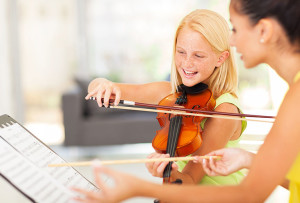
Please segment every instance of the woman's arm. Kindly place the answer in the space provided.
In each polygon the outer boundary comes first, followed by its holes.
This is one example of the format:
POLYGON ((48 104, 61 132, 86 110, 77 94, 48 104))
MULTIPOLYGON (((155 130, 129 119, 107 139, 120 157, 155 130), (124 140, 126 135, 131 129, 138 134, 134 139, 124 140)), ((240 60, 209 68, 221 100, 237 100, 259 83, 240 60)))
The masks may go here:
POLYGON ((110 98, 115 98, 116 100, 115 106, 119 103, 120 99, 148 103, 157 104, 166 96, 171 93, 171 86, 170 82, 156 82, 144 84, 135 84, 115 83, 104 78, 97 78, 90 82, 88 89, 88 94, 85 99, 88 99, 93 96, 97 98, 98 105, 102 107, 102 103, 100 98, 104 98, 104 104, 107 108, 108 102, 110 98))

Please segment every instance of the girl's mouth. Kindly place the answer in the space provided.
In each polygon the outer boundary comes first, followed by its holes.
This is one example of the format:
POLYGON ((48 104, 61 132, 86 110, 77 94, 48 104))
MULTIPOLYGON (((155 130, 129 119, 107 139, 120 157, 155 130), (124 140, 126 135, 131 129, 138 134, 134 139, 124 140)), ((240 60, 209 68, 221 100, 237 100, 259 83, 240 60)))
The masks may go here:
POLYGON ((183 68, 183 71, 186 76, 190 76, 190 77, 195 75, 199 72, 195 72, 184 70, 183 68))

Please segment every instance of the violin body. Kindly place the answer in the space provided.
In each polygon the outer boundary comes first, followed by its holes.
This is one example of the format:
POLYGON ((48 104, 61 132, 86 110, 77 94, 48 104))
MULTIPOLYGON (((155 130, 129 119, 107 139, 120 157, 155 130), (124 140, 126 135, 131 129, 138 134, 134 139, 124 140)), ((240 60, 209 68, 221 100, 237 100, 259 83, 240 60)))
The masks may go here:
MULTIPOLYGON (((161 127, 161 129, 156 132, 156 135, 152 142, 153 148, 159 153, 166 153, 166 150, 168 141, 168 137, 171 131, 170 128, 178 129, 179 131, 178 139, 175 154, 178 156, 186 156, 194 152, 201 146, 202 142, 201 132, 202 132, 200 124, 204 117, 197 116, 193 116, 179 115, 168 113, 158 113, 157 119, 161 127), (171 120, 176 118, 174 117, 182 117, 181 121, 176 121, 172 124, 171 120), (176 123, 180 123, 180 126, 176 126, 176 123)), ((198 94, 187 94, 187 103, 180 105, 176 104, 177 99, 179 98, 182 93, 177 93, 171 94, 166 97, 160 101, 159 105, 177 107, 181 107, 190 109, 203 110, 213 110, 215 105, 215 100, 213 99, 212 92, 208 89, 207 89, 198 94)))

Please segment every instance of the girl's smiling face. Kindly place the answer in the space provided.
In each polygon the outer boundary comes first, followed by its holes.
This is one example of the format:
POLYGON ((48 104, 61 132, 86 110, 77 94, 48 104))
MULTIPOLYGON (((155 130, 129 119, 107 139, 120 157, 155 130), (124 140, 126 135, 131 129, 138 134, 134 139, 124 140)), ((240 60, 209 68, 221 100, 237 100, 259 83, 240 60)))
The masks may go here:
POLYGON ((195 85, 201 82, 207 83, 208 79, 211 75, 215 69, 217 67, 221 65, 218 61, 218 57, 216 53, 212 49, 211 45, 208 42, 199 32, 195 31, 188 27, 184 27, 179 31, 177 38, 175 54, 175 64, 178 72, 181 77, 183 84, 190 87, 195 85))

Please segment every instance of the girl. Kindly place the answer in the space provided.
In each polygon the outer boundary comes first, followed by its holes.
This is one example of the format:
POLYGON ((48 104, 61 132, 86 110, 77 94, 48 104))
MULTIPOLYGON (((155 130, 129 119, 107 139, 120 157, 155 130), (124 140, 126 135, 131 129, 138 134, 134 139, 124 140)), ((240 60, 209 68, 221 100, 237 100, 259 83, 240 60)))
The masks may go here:
MULTIPOLYGON (((228 25, 224 18, 212 11, 206 10, 195 10, 186 16, 181 22, 177 29, 175 37, 173 53, 173 60, 171 72, 171 84, 167 82, 160 82, 141 85, 117 84, 104 79, 96 79, 90 83, 86 99, 96 95, 99 106, 103 106, 100 98, 104 98, 104 105, 108 107, 108 100, 114 93, 115 99, 115 106, 121 99, 158 104, 160 100, 169 94, 177 91, 177 86, 181 84, 191 87, 201 82, 207 84, 217 102, 214 111, 240 113, 241 111, 236 95, 237 85, 237 73, 232 53, 229 44, 229 38, 230 34, 228 25)), ((227 120, 215 118, 209 118, 202 121, 201 126, 203 130, 202 136, 203 142, 201 146, 193 155, 203 155, 208 153, 213 150, 221 148, 225 146, 238 147, 238 143, 246 125, 246 121, 227 120)), ((240 172, 221 177, 208 177, 203 170, 201 165, 193 163, 178 162, 173 164, 170 182, 180 179, 185 183, 195 183, 215 185, 234 184, 238 184, 242 179, 245 176, 240 172)), ((168 162, 157 162, 145 165, 152 175, 157 177, 161 177, 168 162)), ((148 158, 159 158, 168 157, 169 155, 153 153, 148 158)))

